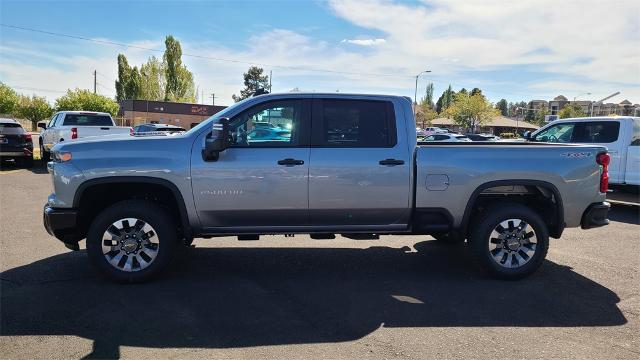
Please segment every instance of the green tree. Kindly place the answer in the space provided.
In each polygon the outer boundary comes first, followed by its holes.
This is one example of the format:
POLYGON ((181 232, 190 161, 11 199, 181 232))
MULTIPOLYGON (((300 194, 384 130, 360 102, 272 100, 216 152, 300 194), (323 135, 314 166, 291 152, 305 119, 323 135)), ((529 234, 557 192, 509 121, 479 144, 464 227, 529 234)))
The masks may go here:
POLYGON ((165 87, 166 85, 164 64, 154 56, 151 56, 146 63, 141 66, 140 71, 140 98, 146 100, 163 101, 165 96, 165 87))
POLYGON ((195 102, 195 87, 193 79, 193 74, 181 63, 182 52, 180 42, 170 35, 165 38, 165 51, 163 57, 165 68, 165 77, 166 81, 165 90, 165 101, 195 102))
POLYGON ((435 105, 433 101, 433 95, 434 87, 433 83, 429 83, 426 88, 425 94, 424 98, 421 99, 421 104, 427 104, 432 109, 435 105))
POLYGON ((0 114, 12 114, 18 105, 20 101, 18 94, 10 87, 4 83, 0 82, 0 114))
POLYGON ((66 94, 57 99, 56 98, 55 107, 57 111, 68 110, 81 110, 88 111, 105 112, 109 113, 113 116, 117 115, 119 108, 118 103, 112 99, 92 92, 88 90, 74 89, 76 90, 68 90, 66 94))
POLYGON ((504 116, 508 116, 509 110, 508 104, 506 100, 507 99, 502 99, 496 103, 496 108, 499 109, 503 117, 504 116))
POLYGON ((472 95, 464 93, 460 93, 455 96, 454 102, 445 110, 445 114, 449 117, 453 119, 456 124, 460 125, 469 130, 475 131, 477 127, 482 125, 494 118, 500 115, 499 111, 493 107, 491 103, 486 100, 481 94, 472 95))
POLYGON ((572 102, 567 104, 560 110, 558 114, 559 118, 563 119, 564 118, 584 117, 588 114, 585 113, 580 105, 574 102, 572 102))
POLYGON ((251 66, 246 73, 243 74, 244 80, 244 84, 245 88, 240 91, 240 95, 233 95, 232 97, 235 102, 237 102, 249 97, 259 89, 261 88, 265 89, 268 88, 269 81, 269 77, 267 75, 263 75, 263 69, 255 66, 251 66))
POLYGON ((39 97, 34 95, 30 97, 26 96, 21 96, 18 104, 14 111, 15 115, 20 118, 26 119, 32 122, 32 131, 37 131, 37 122, 49 117, 53 114, 53 110, 44 97, 39 97))
POLYGON ((534 117, 534 124, 541 126, 545 124, 545 117, 550 113, 547 107, 543 105, 536 113, 534 117))
POLYGON ((481 90, 478 88, 473 88, 470 94, 471 96, 478 95, 483 95, 481 90))
POLYGON ((441 113, 445 110, 452 104, 454 99, 455 93, 452 89, 451 85, 449 85, 449 87, 445 90, 436 103, 436 112, 441 113))
POLYGON ((130 81, 131 75, 131 68, 128 63, 126 56, 122 54, 118 54, 117 60, 118 66, 118 79, 115 83, 116 91, 116 99, 119 101, 131 98, 131 94, 127 93, 127 88, 130 81))
POLYGON ((466 94, 469 92, 465 89, 467 88, 463 88, 458 92, 461 93, 466 94))
POLYGON ((422 101, 416 108, 416 123, 420 125, 423 128, 431 125, 431 121, 436 118, 438 114, 426 101, 422 101))
POLYGON ((126 85, 125 90, 126 88, 127 99, 142 99, 141 94, 141 85, 142 81, 140 73, 135 65, 130 72, 130 76, 129 80, 126 85))

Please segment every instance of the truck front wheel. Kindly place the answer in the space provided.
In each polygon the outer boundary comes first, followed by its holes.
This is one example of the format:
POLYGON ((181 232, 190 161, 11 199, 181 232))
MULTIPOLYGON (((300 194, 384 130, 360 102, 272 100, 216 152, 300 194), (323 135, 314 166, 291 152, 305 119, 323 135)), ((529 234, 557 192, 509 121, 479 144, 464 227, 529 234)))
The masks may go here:
POLYGON ((113 280, 121 282, 143 282, 155 276, 168 266, 174 255, 178 242, 175 225, 167 211, 153 202, 138 200, 127 200, 115 204, 102 211, 95 219, 89 229, 87 236, 87 253, 93 265, 103 274, 113 280))
POLYGON ((472 251, 479 264, 493 275, 502 279, 518 279, 528 276, 540 267, 546 256, 548 250, 549 238, 547 226, 538 214, 524 205, 508 203, 493 205, 485 211, 474 221, 470 230, 470 243, 472 251))

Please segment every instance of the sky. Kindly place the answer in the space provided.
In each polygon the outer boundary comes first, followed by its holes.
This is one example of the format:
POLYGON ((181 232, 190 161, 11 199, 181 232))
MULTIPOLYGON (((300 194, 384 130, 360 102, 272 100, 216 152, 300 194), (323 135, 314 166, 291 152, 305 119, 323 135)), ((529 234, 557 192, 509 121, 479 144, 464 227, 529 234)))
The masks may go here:
POLYGON ((272 73, 273 92, 287 92, 294 88, 304 91, 374 93, 414 96, 416 73, 431 70, 419 78, 418 97, 422 96, 428 83, 434 83, 436 98, 450 85, 455 89, 479 87, 492 103, 504 98, 510 101, 549 100, 560 94, 572 99, 597 101, 614 92, 622 92, 612 102, 628 99, 634 103, 640 102, 640 0, 590 1, 506 0, 444 0, 398 1, 388 0, 266 1, 23 1, 0 0, 0 80, 24 94, 44 96, 52 102, 70 88, 93 89, 93 71, 97 71, 98 93, 114 98, 118 53, 124 53, 132 65, 141 65, 151 56, 161 57, 165 36, 171 34, 182 43, 183 62, 193 73, 196 86, 204 96, 198 102, 211 103, 214 93, 216 105, 230 105, 243 86, 242 75, 252 63, 272 73))

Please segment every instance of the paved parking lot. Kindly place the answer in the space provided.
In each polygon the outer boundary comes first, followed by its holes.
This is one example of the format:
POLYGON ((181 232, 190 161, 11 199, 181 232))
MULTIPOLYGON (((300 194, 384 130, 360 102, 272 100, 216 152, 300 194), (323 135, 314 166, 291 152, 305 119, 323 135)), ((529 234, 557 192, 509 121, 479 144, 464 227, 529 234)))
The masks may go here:
POLYGON ((465 246, 442 246, 426 236, 384 237, 380 241, 312 240, 302 236, 291 238, 276 236, 257 242, 240 242, 232 238, 196 240, 196 247, 180 257, 169 274, 153 283, 138 285, 118 285, 107 282, 92 272, 84 252, 70 252, 43 230, 40 212, 51 185, 45 169, 19 170, 6 168, 0 172, 0 259, 1 323, 0 352, 3 358, 168 358, 401 358, 405 359, 454 358, 520 358, 637 359, 640 355, 640 215, 636 206, 615 206, 610 214, 611 226, 587 231, 568 229, 561 240, 552 241, 548 259, 539 271, 528 279, 514 282, 496 281, 485 276, 472 264, 465 246))

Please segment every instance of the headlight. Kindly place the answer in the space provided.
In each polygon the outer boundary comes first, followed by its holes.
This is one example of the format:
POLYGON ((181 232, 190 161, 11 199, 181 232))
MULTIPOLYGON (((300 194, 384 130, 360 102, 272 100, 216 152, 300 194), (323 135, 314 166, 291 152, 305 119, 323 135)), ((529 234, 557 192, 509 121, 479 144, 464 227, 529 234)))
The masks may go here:
POLYGON ((52 158, 54 162, 66 162, 71 160, 72 156, 71 152, 65 151, 56 151, 52 153, 52 158))

